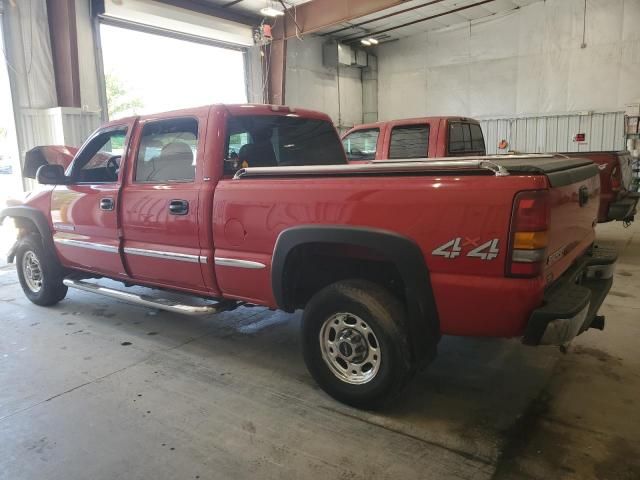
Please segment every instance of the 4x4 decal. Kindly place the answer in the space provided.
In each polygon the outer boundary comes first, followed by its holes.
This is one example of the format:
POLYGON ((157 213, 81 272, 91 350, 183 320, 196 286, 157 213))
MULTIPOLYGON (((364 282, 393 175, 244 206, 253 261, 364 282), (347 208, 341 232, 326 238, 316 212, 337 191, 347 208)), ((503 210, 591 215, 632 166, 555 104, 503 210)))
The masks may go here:
POLYGON ((480 239, 473 239, 465 238, 463 243, 462 237, 457 237, 434 249, 431 255, 438 256, 442 256, 448 259, 453 259, 461 255, 464 247, 469 246, 474 248, 467 252, 464 256, 478 258, 485 260, 494 260, 499 254, 499 239, 493 239, 478 245, 480 239))

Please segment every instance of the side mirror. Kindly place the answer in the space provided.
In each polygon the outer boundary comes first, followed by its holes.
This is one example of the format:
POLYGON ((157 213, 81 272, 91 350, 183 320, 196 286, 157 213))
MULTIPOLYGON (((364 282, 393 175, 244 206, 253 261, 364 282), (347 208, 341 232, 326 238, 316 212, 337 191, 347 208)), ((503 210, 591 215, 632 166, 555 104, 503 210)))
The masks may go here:
POLYGON ((65 175, 65 171, 63 165, 51 164, 47 164, 39 167, 36 174, 36 179, 38 183, 45 185, 51 185, 64 184, 68 183, 68 179, 65 175))

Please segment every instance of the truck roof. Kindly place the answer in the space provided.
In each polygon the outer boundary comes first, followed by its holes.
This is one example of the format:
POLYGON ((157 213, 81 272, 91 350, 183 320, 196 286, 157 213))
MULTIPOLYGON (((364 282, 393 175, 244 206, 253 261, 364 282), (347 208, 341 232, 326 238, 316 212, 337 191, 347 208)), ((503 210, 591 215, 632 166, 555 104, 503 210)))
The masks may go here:
POLYGON ((293 107, 279 105, 265 104, 214 104, 196 107, 156 113, 144 115, 125 117, 109 121, 104 126, 118 125, 126 120, 137 119, 157 119, 169 117, 186 116, 201 114, 211 109, 224 110, 235 116, 251 114, 254 115, 295 115, 303 117, 332 122, 331 118, 326 114, 321 112, 293 107))
POLYGON ((396 126, 396 125, 419 124, 439 121, 443 119, 448 120, 456 120, 478 124, 479 122, 473 118, 458 116, 429 116, 427 117, 420 117, 382 121, 356 125, 348 131, 355 130, 378 128, 384 125, 396 126))

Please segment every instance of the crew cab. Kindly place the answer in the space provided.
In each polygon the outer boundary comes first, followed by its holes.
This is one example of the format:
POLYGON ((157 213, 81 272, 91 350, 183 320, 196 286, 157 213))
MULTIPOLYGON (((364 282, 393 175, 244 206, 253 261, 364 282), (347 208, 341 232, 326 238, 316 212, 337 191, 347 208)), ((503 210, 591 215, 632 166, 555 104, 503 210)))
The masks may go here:
MULTIPOLYGON (((16 261, 19 279, 26 297, 37 305, 52 305, 62 300, 71 287, 169 311, 207 315, 249 304, 292 312, 302 308, 302 350, 308 370, 323 389, 341 401, 363 408, 377 407, 397 395, 416 370, 433 358, 441 335, 519 337, 528 345, 564 345, 590 327, 603 328, 605 318, 596 314, 611 286, 616 253, 593 244, 600 186, 597 167, 591 161, 555 156, 470 157, 348 164, 337 132, 326 114, 270 105, 217 105, 112 121, 97 130, 80 148, 66 169, 59 163, 40 165, 35 176, 42 186, 22 203, 0 211, 0 218, 13 217, 20 233, 8 261, 16 261), (200 298, 181 300, 162 298, 164 289, 200 298), (156 297, 125 289, 133 285, 157 288, 156 297), (102 277, 123 282, 121 289, 99 283, 102 277)), ((29 155, 39 162, 48 155, 29 155)))
POLYGON ((348 160, 354 162, 389 159, 403 159, 437 157, 482 156, 486 153, 484 138, 479 121, 464 117, 423 117, 357 125, 345 133, 342 138, 348 160))
POLYGON ((633 166, 634 160, 628 151, 601 152, 596 151, 592 152, 566 153, 570 157, 586 158, 597 164, 600 170, 600 180, 601 188, 598 221, 602 223, 612 221, 622 221, 627 224, 633 221, 636 213, 639 193, 631 191, 633 179, 633 166))

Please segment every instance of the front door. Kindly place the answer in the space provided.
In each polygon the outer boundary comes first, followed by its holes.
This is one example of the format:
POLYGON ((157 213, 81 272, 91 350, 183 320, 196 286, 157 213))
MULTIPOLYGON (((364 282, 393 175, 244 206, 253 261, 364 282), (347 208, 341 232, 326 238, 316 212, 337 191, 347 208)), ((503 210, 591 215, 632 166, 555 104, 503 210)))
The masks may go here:
POLYGON ((122 175, 120 170, 121 160, 125 158, 133 120, 119 125, 113 125, 97 131, 81 148, 70 167, 69 173, 71 180, 69 184, 56 186, 52 193, 51 204, 51 214, 53 226, 53 239, 58 253, 64 264, 71 267, 96 271, 111 276, 122 276, 126 275, 119 251, 118 216, 118 193, 120 188, 122 175))
POLYGON ((206 292, 200 265, 208 260, 201 255, 199 236, 198 214, 201 179, 202 148, 206 123, 206 111, 202 110, 202 116, 183 117, 159 120, 140 120, 133 143, 138 146, 127 174, 127 182, 122 192, 122 213, 125 262, 132 277, 140 282, 197 292, 206 292))

